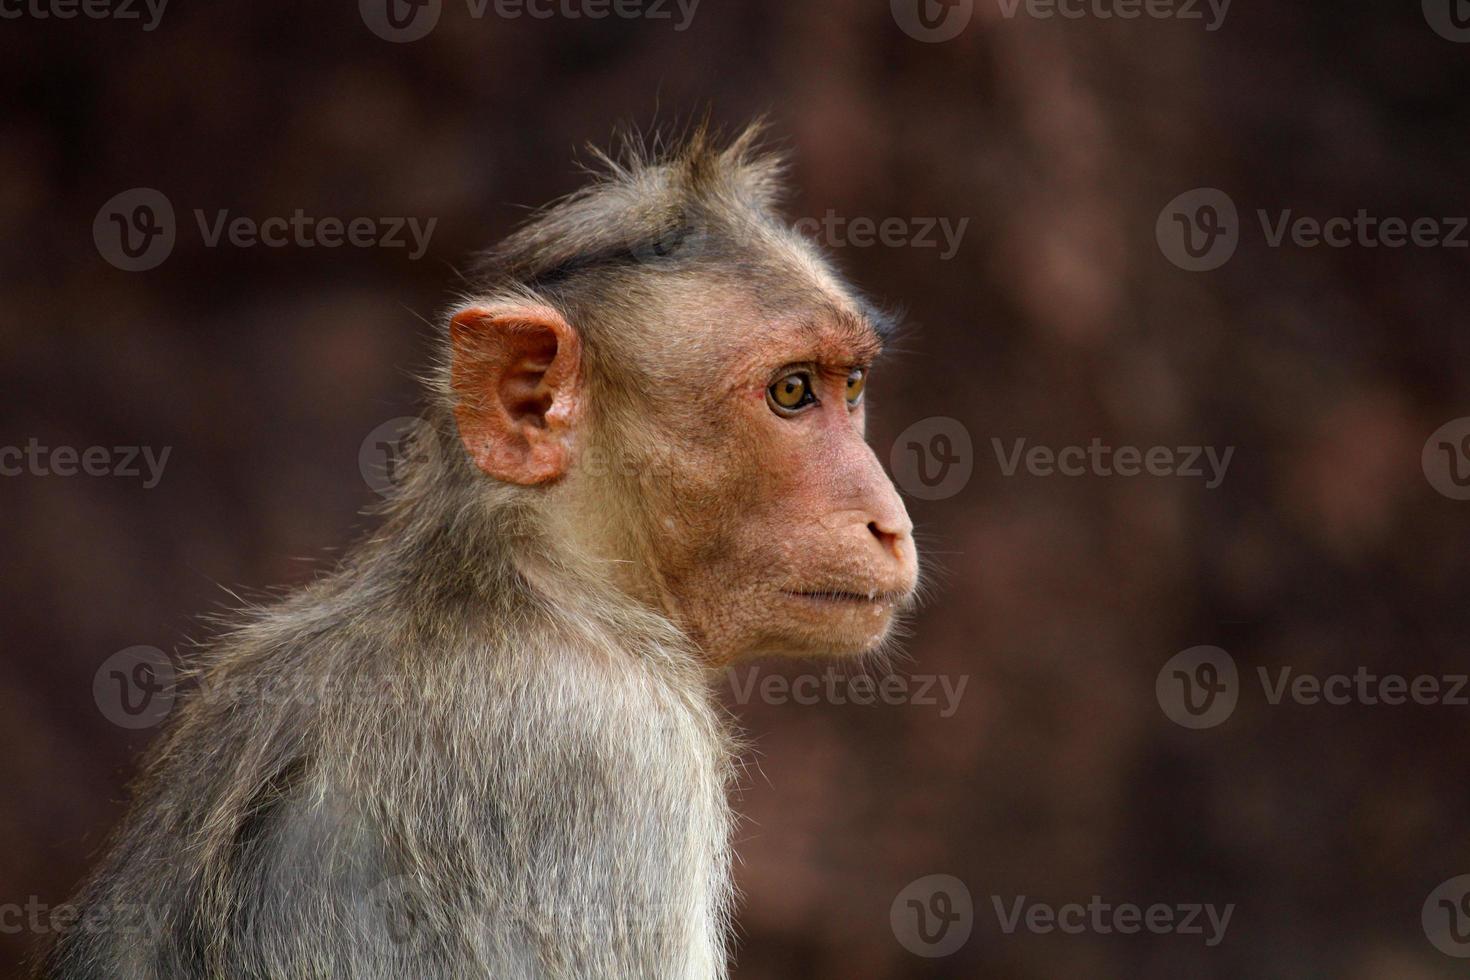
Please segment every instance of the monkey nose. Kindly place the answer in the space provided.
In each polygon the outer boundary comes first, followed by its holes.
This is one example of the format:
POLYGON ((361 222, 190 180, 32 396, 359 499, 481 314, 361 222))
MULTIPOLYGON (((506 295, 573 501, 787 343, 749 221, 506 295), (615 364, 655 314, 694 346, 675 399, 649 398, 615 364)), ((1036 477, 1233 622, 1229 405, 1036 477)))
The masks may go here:
POLYGON ((901 558, 904 541, 910 533, 907 528, 894 529, 894 522, 868 521, 867 528, 886 553, 892 554, 895 558, 901 558))
POLYGON ((905 509, 895 496, 890 506, 876 506, 868 509, 866 527, 885 559, 893 563, 886 573, 895 576, 895 585, 899 590, 906 591, 912 588, 917 576, 917 557, 912 535, 912 523, 905 509))

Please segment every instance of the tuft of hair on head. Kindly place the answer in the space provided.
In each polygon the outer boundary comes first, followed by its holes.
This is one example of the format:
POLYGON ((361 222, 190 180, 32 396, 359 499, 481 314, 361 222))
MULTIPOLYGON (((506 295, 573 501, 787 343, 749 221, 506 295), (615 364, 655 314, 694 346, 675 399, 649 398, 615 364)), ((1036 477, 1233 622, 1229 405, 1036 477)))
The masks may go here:
POLYGON ((590 179, 585 186, 539 210, 522 227, 480 257, 470 276, 475 292, 526 294, 556 286, 583 271, 620 264, 636 264, 652 255, 667 255, 669 243, 687 239, 691 228, 708 233, 735 230, 749 235, 748 225, 778 222, 777 210, 785 196, 786 158, 767 144, 765 119, 754 120, 729 140, 706 119, 679 130, 644 133, 628 125, 615 134, 612 150, 588 146, 591 163, 583 166, 590 179))

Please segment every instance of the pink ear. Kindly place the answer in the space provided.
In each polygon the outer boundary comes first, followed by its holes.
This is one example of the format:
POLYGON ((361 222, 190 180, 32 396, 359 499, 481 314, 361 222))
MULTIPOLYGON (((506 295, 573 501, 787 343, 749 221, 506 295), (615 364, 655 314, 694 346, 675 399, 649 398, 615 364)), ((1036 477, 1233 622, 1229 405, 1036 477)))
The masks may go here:
POLYGON ((462 441, 477 466, 488 475, 512 484, 533 485, 554 481, 566 473, 570 455, 569 436, 579 413, 581 395, 580 342, 575 331, 554 308, 535 306, 472 306, 461 310, 451 319, 452 387, 456 397, 455 416, 462 441))

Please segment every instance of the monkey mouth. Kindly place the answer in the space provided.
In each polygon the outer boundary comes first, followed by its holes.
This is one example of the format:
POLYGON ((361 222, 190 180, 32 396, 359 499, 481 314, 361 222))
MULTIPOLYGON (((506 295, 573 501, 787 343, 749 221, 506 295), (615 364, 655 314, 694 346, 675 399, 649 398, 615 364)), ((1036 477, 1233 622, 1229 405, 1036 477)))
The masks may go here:
POLYGON ((838 605, 846 604, 865 605, 895 605, 904 601, 906 594, 901 592, 884 590, 874 590, 861 592, 831 589, 827 590, 781 590, 788 596, 814 602, 838 605))

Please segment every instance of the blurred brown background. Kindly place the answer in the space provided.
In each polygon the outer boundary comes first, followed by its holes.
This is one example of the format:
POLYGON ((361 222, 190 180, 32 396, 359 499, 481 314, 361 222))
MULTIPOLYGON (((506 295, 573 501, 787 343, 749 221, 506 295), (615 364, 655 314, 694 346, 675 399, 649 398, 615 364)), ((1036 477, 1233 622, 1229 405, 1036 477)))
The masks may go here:
MULTIPOLYGON (((1470 671, 1470 504, 1435 492, 1419 461, 1431 432, 1470 411, 1470 265, 1465 248, 1270 245, 1254 213, 1442 219, 1470 214, 1470 47, 1432 28, 1436 3, 1234 4, 1224 18, 1142 17, 1040 17, 997 0, 926 5, 928 18, 969 17, 951 40, 917 40, 915 5, 904 0, 708 0, 666 18, 470 17, 464 0, 446 0, 437 28, 410 44, 379 38, 351 0, 172 3, 158 21, 41 18, 29 0, 0 19, 0 445, 172 447, 157 487, 125 477, 0 476, 0 644, 7 668, 0 700, 0 903, 63 902, 123 806, 125 784, 152 733, 114 726, 93 702, 92 676, 114 651, 146 643, 186 657, 201 614, 309 577, 365 525, 358 511, 377 499, 359 470, 359 446, 379 423, 412 413, 432 322, 468 259, 537 205, 578 186, 576 147, 607 142, 615 124, 683 120, 707 105, 729 126, 766 109, 794 160, 793 216, 969 220, 958 250, 828 241, 837 262, 874 295, 905 305, 912 330, 871 385, 873 442, 886 461, 900 431, 935 415, 959 419, 973 440, 973 478, 951 497, 910 502, 931 562, 932 598, 914 624, 901 672, 970 679, 953 715, 925 705, 731 703, 755 744, 741 808, 738 977, 1434 977, 1463 975, 1464 964, 1433 947, 1419 918, 1432 889, 1470 868, 1469 707, 1269 704, 1255 669, 1445 675, 1470 671), (1199 935, 1005 934, 991 902, 1236 903, 1226 939, 1211 949, 1199 935), (262 217, 413 216, 438 222, 422 259, 392 248, 207 247, 192 211, 262 217), (1031 444, 1236 447, 1220 487, 1191 478, 1005 475, 990 440, 1031 444), (1191 731, 1164 717, 1154 680, 1170 656, 1201 643, 1224 647, 1241 668, 1240 706, 1224 725, 1191 731), (1154 235, 1164 205, 1197 186, 1224 190, 1239 209, 1239 249, 1220 269, 1190 273, 1170 262, 1154 235), (99 207, 135 186, 163 192, 178 213, 176 247, 156 269, 128 273, 105 261, 92 234, 99 207), (889 906, 911 880, 953 874, 974 896, 974 934, 949 957, 917 957, 895 938, 889 906)), ((37 936, 0 918, 0 973, 10 975, 37 936)), ((791 678, 815 666, 763 666, 791 678)))

